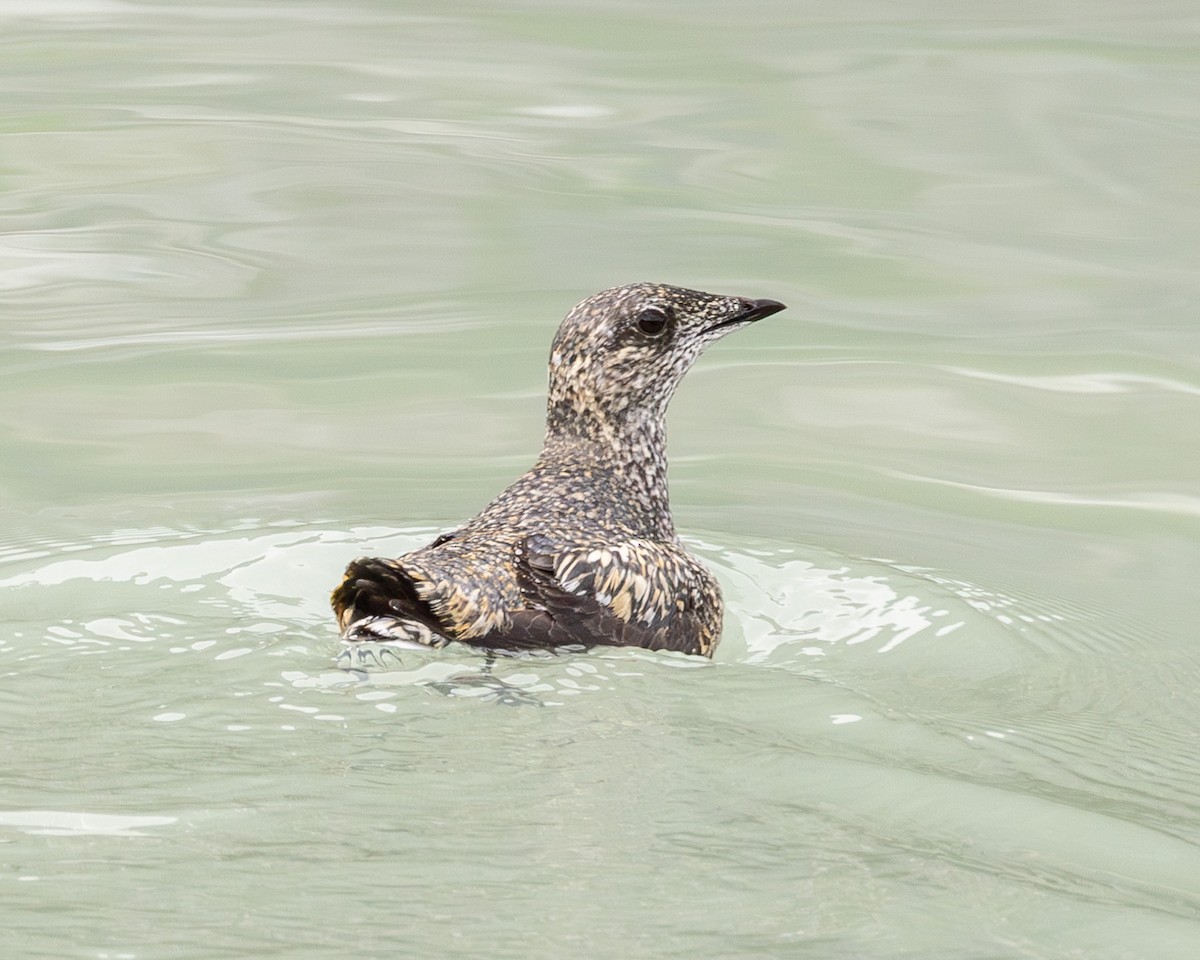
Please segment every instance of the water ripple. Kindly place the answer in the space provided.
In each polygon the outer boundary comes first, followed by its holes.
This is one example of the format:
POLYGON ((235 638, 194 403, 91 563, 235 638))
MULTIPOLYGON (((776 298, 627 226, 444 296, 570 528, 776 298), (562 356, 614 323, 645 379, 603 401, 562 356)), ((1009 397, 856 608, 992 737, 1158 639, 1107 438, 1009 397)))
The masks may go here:
POLYGON ((992 498, 1045 505, 1139 511, 1168 514, 1191 519, 1200 517, 1200 498, 1180 493, 1149 491, 1122 497, 1100 497, 1056 491, 996 487, 914 474, 888 469, 885 474, 901 479, 962 490, 992 498))
POLYGON ((1147 389, 1178 393, 1200 397, 1200 386, 1169 378, 1121 372, 1100 372, 1035 376, 1006 373, 961 367, 948 366, 940 368, 950 373, 971 378, 1057 393, 1088 394, 1114 394, 1138 392, 1147 389))
MULTIPOLYGON (((1185 735, 1200 675, 1196 665, 1133 658, 1149 649, 1089 611, 1050 596, 1024 597, 938 571, 763 540, 693 540, 726 584, 728 631, 715 661, 621 649, 488 659, 466 648, 407 653, 367 670, 336 668, 337 640, 325 597, 344 561, 362 551, 396 555, 430 539, 432 528, 266 526, 252 519, 220 529, 124 529, 87 541, 11 541, 0 565, 0 586, 23 610, 0 645, 0 671, 21 681, 28 695, 52 705, 80 689, 104 689, 103 705, 87 707, 94 715, 118 717, 156 757, 176 757, 180 743, 288 738, 327 759, 331 742, 401 743, 418 753, 441 724, 463 723, 479 732, 480 710, 543 717, 546 708, 568 717, 568 733, 545 734, 517 719, 526 736, 566 736, 591 758, 629 737, 670 737, 671 750, 703 756, 704 784, 672 784, 672 795, 718 794, 742 816, 754 809, 771 822, 819 831, 811 841, 827 850, 832 828, 889 856, 1080 898, 1103 897, 1184 918, 1200 901, 1193 865, 1200 812, 1191 786, 1200 772, 1200 753, 1185 735)), ((706 820, 689 829, 668 816, 649 842, 679 850, 701 843, 709 863, 730 842, 768 874, 788 859, 758 837, 725 837, 706 820)), ((16 811, 5 824, 24 830, 129 833, 160 823, 134 817, 109 824, 84 815, 16 811)), ((21 789, 31 791, 58 774, 40 767, 25 772, 21 789)), ((55 755, 68 747, 50 730, 41 749, 55 755)))

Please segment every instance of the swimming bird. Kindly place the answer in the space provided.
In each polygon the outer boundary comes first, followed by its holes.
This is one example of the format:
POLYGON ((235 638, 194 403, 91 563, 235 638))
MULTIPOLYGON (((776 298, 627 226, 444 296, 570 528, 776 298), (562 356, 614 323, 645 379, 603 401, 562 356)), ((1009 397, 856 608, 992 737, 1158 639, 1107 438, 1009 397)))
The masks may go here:
POLYGON ((640 283, 612 288, 581 301, 564 319, 551 346, 545 444, 535 465, 462 526, 397 559, 361 558, 351 562, 331 598, 344 641, 383 641, 402 646, 439 647, 453 641, 484 648, 513 650, 580 645, 627 645, 711 656, 721 636, 723 603, 718 581, 705 565, 685 549, 674 527, 668 497, 665 415, 680 380, 707 346, 734 331, 786 308, 775 300, 723 296, 661 284, 640 283))

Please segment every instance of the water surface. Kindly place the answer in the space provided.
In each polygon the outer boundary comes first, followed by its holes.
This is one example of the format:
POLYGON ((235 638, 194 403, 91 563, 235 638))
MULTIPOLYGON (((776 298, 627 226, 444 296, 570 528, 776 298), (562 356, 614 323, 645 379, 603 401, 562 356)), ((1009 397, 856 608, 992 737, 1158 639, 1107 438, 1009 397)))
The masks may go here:
POLYGON ((448 12, 380 2, 184 6, 69 0, 0 6, 5 154, 0 170, 0 603, 5 743, 0 781, 1 916, 12 956, 101 958, 392 957, 1192 958, 1200 938, 1200 753, 1198 399, 1200 44, 1188 4, 1010 4, 1001 18, 932 0, 897 10, 872 3, 622 4, 463 4, 448 12), (472 513, 530 463, 540 443, 545 354, 557 320, 585 294, 641 279, 786 301, 791 309, 717 345, 685 381, 671 413, 676 523, 723 580, 728 629, 714 662, 624 649, 497 661, 455 649, 362 671, 340 669, 327 594, 351 556, 406 551, 472 513))

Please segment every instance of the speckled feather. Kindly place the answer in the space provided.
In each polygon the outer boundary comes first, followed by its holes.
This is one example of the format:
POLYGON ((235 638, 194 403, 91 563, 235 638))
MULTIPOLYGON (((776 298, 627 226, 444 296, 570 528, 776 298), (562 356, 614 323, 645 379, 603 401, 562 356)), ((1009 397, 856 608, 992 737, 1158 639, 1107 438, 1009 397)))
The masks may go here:
POLYGON ((732 331, 785 308, 775 301, 720 296, 666 285, 636 284, 605 291, 579 303, 562 322, 551 350, 546 436, 542 454, 533 467, 460 528, 396 560, 365 558, 353 561, 331 598, 345 641, 396 641, 436 647, 454 640, 486 648, 523 649, 571 645, 631 645, 711 656, 720 637, 724 609, 719 586, 711 571, 684 549, 675 531, 668 500, 665 413, 678 383, 706 346, 732 331))

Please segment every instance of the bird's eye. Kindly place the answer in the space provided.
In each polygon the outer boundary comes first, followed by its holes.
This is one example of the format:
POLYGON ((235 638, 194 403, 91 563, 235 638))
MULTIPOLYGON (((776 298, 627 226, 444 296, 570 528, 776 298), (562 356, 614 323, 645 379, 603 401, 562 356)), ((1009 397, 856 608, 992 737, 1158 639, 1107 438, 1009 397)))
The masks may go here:
POLYGON ((640 332, 648 337, 656 338, 662 335, 667 328, 669 319, 666 313, 658 308, 651 307, 643 310, 638 314, 636 322, 640 332))

